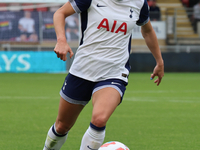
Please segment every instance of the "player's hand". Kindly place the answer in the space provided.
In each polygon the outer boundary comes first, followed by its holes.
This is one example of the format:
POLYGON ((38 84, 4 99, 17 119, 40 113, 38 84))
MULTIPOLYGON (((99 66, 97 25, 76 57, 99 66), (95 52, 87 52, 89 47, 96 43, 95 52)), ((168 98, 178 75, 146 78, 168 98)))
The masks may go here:
POLYGON ((159 85, 164 75, 164 64, 157 64, 154 69, 153 74, 151 74, 151 80, 154 79, 155 76, 159 76, 158 77, 154 82, 155 83, 157 83, 157 87, 159 85))
POLYGON ((67 54, 69 51, 70 57, 71 59, 74 54, 70 47, 67 43, 68 42, 57 42, 56 47, 55 45, 54 51, 57 55, 57 57, 64 61, 68 60, 67 59, 67 54))

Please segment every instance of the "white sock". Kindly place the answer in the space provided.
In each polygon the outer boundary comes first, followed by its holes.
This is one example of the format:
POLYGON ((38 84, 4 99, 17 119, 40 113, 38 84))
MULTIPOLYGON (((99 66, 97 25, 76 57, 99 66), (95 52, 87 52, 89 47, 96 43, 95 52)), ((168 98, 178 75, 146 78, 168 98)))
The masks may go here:
POLYGON ((95 126, 92 124, 91 123, 89 127, 83 136, 80 148, 80 150, 98 150, 98 149, 103 143, 105 135, 105 127, 99 128, 95 126))
POLYGON ((67 132, 65 135, 61 135, 56 132, 55 124, 49 129, 45 143, 45 145, 43 149, 44 150, 60 150, 60 149, 65 142, 67 138, 67 134, 68 136, 67 132))

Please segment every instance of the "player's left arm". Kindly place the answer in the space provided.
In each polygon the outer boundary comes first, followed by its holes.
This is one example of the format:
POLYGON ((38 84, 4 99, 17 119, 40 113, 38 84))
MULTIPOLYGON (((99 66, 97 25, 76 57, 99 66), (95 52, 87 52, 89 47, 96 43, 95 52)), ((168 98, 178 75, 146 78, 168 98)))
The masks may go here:
POLYGON ((157 37, 153 28, 150 21, 147 22, 149 23, 147 23, 141 27, 141 31, 147 45, 153 55, 155 59, 157 64, 156 65, 154 69, 153 74, 151 74, 151 79, 152 79, 156 76, 158 76, 158 80, 157 78, 154 82, 158 84, 156 85, 159 85, 161 81, 163 76, 164 76, 164 63, 159 46, 158 42, 157 37))

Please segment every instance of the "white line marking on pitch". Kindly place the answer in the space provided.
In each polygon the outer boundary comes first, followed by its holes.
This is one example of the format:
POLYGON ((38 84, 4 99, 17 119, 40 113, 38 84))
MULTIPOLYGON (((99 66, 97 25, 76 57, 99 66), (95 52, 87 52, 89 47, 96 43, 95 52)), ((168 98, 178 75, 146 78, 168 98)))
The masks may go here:
MULTIPOLYGON (((182 103, 200 103, 200 98, 198 97, 193 97, 189 98, 185 97, 181 98, 165 97, 159 97, 161 98, 155 97, 133 97, 125 98, 124 96, 123 100, 125 101, 140 102, 165 102, 182 103)), ((31 99, 58 99, 59 97, 60 96, 56 97, 46 97, 30 96, 0 96, 0 99, 28 99, 26 100, 31 99)))
POLYGON ((140 98, 136 97, 132 97, 130 98, 124 98, 125 101, 141 102, 166 102, 181 103, 200 103, 200 101, 198 97, 188 98, 181 98, 183 99, 178 98, 166 97, 161 98, 155 97, 157 98, 149 97, 145 97, 141 98, 140 96, 140 98))
POLYGON ((0 96, 0 99, 50 99, 59 98, 59 96, 57 97, 44 97, 30 96, 0 96))
POLYGON ((144 91, 140 90, 142 91, 138 90, 139 91, 135 90, 137 91, 126 91, 126 93, 197 93, 198 92, 199 94, 200 90, 181 90, 177 91, 173 90, 145 90, 147 91, 143 90, 144 91))

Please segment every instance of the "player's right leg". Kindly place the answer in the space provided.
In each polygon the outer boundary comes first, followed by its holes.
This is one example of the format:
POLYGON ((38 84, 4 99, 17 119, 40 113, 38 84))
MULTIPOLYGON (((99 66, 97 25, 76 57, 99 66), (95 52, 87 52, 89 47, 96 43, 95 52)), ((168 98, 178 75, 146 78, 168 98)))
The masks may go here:
POLYGON ((66 141, 68 132, 74 124, 77 118, 81 111, 84 107, 89 101, 90 100, 93 89, 94 83, 77 77, 70 74, 69 73, 67 77, 66 78, 62 88, 60 92, 61 97, 60 102, 58 114, 56 121, 56 122, 50 129, 47 136, 44 149, 42 150, 59 150, 64 143, 66 141))
POLYGON ((61 97, 60 102, 58 115, 55 124, 49 129, 43 150, 59 150, 61 147, 65 142, 66 141, 68 132, 74 124, 77 118, 84 106, 79 104, 73 104, 68 102, 61 97))

